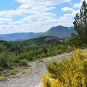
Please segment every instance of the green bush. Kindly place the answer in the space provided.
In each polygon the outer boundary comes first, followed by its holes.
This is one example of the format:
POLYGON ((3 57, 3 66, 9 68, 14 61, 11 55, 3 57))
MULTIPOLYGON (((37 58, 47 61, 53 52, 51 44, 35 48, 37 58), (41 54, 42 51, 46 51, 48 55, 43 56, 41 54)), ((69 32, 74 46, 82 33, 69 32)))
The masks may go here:
POLYGON ((9 53, 5 52, 1 54, 0 57, 0 66, 3 68, 7 68, 8 66, 8 61, 9 63, 8 58, 8 54, 9 53))
POLYGON ((18 57, 14 57, 16 58, 13 58, 11 62, 16 63, 20 63, 21 61, 22 60, 18 57))
POLYGON ((24 60, 21 60, 20 65, 23 66, 28 66, 28 63, 26 59, 22 59, 24 60))

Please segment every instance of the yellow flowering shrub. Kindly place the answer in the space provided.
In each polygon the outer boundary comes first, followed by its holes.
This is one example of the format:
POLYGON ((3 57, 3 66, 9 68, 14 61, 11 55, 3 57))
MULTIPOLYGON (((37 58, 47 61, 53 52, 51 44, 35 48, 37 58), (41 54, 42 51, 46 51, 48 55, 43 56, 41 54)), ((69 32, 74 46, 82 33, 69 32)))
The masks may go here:
POLYGON ((53 82, 51 82, 51 87, 60 87, 60 83, 59 83, 58 79, 55 79, 53 82), (59 83, 59 84, 58 83, 59 83))
POLYGON ((0 76, 0 81, 2 81, 6 79, 5 76, 1 75, 0 76))
POLYGON ((50 82, 51 84, 50 79, 48 75, 43 75, 42 79, 43 83, 43 86, 46 87, 50 87, 50 82))
POLYGON ((87 54, 86 50, 85 52, 83 52, 79 49, 76 49, 75 53, 67 58, 63 58, 60 62, 55 61, 57 62, 52 62, 47 65, 47 67, 49 74, 47 75, 45 75, 42 77, 43 87, 87 87, 87 54), (53 80, 50 80, 51 77, 53 80))

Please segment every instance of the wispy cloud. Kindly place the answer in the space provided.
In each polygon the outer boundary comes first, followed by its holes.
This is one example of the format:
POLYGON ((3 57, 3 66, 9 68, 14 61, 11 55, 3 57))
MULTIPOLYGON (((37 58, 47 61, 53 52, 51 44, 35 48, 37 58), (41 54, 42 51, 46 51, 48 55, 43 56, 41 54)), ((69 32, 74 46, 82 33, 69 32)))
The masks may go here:
POLYGON ((72 13, 73 9, 68 7, 65 7, 60 10, 65 11, 71 11, 72 13))

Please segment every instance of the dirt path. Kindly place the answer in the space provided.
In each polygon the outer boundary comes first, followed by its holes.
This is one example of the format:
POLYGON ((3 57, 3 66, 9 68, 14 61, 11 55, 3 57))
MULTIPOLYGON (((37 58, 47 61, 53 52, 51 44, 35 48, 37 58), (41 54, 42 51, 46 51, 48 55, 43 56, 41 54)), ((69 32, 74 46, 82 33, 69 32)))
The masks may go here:
POLYGON ((43 74, 47 73, 46 64, 50 61, 58 59, 56 60, 58 60, 62 59, 60 58, 64 56, 65 57, 66 57, 70 55, 72 53, 66 53, 64 54, 63 54, 51 57, 45 58, 44 59, 33 62, 30 63, 31 67, 27 69, 25 74, 19 73, 18 73, 16 78, 9 78, 5 81, 0 82, 0 87, 42 87, 41 79, 43 74))

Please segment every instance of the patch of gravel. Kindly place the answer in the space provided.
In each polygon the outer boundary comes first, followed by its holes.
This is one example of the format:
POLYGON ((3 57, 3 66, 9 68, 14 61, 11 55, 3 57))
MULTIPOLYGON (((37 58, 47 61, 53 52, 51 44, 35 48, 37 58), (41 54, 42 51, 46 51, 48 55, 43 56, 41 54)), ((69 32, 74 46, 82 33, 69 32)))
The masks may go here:
POLYGON ((31 67, 27 69, 26 68, 26 73, 22 74, 21 72, 16 75, 16 78, 12 78, 10 77, 6 79, 8 80, 4 81, 1 81, 0 83, 0 87, 42 87, 42 85, 41 81, 42 75, 47 73, 46 64, 47 64, 51 61, 56 60, 60 60, 62 56, 63 57, 66 57, 70 55, 72 53, 66 53, 64 54, 58 55, 51 57, 43 58, 39 60, 29 63, 31 67))

